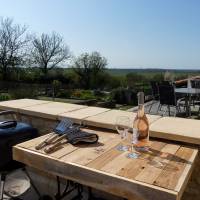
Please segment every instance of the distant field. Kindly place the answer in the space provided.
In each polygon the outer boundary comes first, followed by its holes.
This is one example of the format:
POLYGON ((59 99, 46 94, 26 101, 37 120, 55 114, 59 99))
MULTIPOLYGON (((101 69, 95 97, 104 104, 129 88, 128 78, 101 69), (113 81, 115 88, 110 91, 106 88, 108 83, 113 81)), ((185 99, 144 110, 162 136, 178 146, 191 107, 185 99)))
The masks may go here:
MULTIPOLYGON (((156 74, 164 74, 167 70, 175 75, 175 77, 184 76, 189 76, 200 75, 200 70, 186 70, 168 69, 135 69, 129 69, 111 68, 113 69, 109 68, 111 69, 106 69, 107 72, 112 75, 117 76, 125 76, 129 73, 134 73, 141 74, 145 76, 149 76, 150 77, 155 75, 156 74)), ((66 68, 65 71, 68 72, 72 72, 72 69, 70 68, 66 68)))
POLYGON ((174 73, 176 76, 179 75, 195 75, 200 74, 200 70, 175 70, 169 69, 171 70, 161 69, 107 69, 107 72, 113 75, 117 75, 115 76, 121 75, 125 75, 129 73, 136 73, 146 75, 144 74, 149 75, 153 76, 153 75, 161 73, 165 73, 167 71, 174 73))

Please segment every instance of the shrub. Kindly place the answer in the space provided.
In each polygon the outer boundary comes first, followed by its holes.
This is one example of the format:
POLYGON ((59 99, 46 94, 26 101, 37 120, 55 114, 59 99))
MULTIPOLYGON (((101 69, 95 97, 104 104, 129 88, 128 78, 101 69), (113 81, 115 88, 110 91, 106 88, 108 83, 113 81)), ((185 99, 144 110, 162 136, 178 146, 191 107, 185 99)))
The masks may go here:
POLYGON ((7 93, 1 93, 0 96, 0 101, 4 101, 12 99, 11 98, 11 96, 7 93))
POLYGON ((58 98, 70 98, 72 94, 72 91, 71 90, 61 89, 60 89, 56 96, 58 98))
POLYGON ((91 99, 95 99, 95 96, 92 91, 88 90, 75 90, 72 94, 72 96, 70 97, 74 98, 85 99, 83 100, 91 99))
POLYGON ((24 87, 20 87, 14 88, 9 90, 9 93, 13 99, 29 98, 36 98, 38 94, 37 88, 33 87, 35 86, 27 85, 22 86, 24 87))
POLYGON ((57 95, 61 87, 62 83, 61 82, 57 80, 53 80, 52 84, 53 90, 53 96, 56 96, 57 98, 57 95))
POLYGON ((137 95, 135 91, 128 89, 123 88, 119 87, 121 88, 114 89, 111 93, 112 98, 116 103, 121 104, 137 105, 137 95))

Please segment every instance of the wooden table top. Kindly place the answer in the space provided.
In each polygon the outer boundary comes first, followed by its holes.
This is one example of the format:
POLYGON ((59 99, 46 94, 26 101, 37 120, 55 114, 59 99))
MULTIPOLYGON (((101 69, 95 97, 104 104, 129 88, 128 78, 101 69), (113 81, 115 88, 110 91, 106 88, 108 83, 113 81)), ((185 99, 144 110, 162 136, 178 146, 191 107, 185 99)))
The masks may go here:
POLYGON ((155 141, 150 141, 150 152, 146 153, 142 153, 141 157, 137 159, 133 159, 127 158, 127 152, 119 152, 116 148, 120 141, 119 135, 103 130, 99 130, 85 129, 89 132, 94 132, 99 135, 99 140, 98 144, 73 146, 69 144, 65 144, 62 148, 50 154, 46 154, 41 150, 35 150, 35 146, 49 136, 47 135, 19 144, 13 148, 13 153, 14 159, 28 165, 39 169, 80 183, 101 190, 129 199, 139 200, 143 199, 154 200, 171 200, 180 199, 192 171, 193 166, 198 153, 197 149, 167 142, 155 141))

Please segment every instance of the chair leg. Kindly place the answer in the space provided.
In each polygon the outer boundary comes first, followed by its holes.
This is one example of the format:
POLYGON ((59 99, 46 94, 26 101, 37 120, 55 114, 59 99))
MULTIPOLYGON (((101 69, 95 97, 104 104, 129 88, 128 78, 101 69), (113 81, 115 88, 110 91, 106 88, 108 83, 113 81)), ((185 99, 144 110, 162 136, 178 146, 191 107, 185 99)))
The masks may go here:
POLYGON ((4 188, 6 176, 6 174, 4 173, 1 174, 1 178, 0 181, 1 179, 0 186, 0 200, 3 200, 4 188))
POLYGON ((198 114, 199 116, 200 110, 200 106, 199 104, 198 114))
MULTIPOLYGON (((163 113, 162 114, 163 117, 165 115, 167 111, 167 107, 165 107, 165 109, 163 113)), ((161 105, 161 107, 162 107, 162 106, 161 105)))
POLYGON ((159 102, 158 110, 157 108, 157 114, 160 110, 161 112, 162 106, 159 102))
POLYGON ((175 116, 176 118, 178 107, 179 106, 175 106, 174 118, 175 116))
POLYGON ((158 106, 156 114, 157 114, 161 105, 160 106, 160 102, 158 102, 158 106))
POLYGON ((169 117, 171 115, 170 110, 170 105, 168 105, 168 111, 169 117))
POLYGON ((153 100, 148 111, 149 114, 151 110, 153 105, 153 100))

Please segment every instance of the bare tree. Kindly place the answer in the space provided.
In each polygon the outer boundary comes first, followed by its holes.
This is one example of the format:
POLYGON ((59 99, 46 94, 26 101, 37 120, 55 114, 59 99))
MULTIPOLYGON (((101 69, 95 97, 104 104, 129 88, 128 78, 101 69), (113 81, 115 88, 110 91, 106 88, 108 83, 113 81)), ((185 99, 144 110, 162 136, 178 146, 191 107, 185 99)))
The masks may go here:
POLYGON ((35 36, 33 40, 32 60, 34 64, 35 64, 39 67, 40 67, 45 76, 47 75, 48 71, 49 70, 56 67, 60 64, 66 61, 70 57, 70 53, 68 48, 65 44, 62 37, 58 34, 54 32, 51 35, 43 33, 41 36, 35 36))
POLYGON ((107 62, 106 58, 102 57, 99 52, 92 52, 91 54, 85 53, 81 55, 74 61, 73 68, 74 71, 78 76, 82 85, 85 89, 87 89, 91 88, 91 86, 92 80, 95 85, 95 80, 98 74, 104 70, 107 64, 107 62))
POLYGON ((14 67, 18 65, 22 65, 24 62, 25 57, 26 53, 25 47, 26 47, 29 41, 28 35, 26 33, 27 28, 26 26, 22 26, 18 24, 14 24, 12 19, 8 18, 1 18, 0 21, 0 71, 2 75, 2 79, 5 80, 8 78, 8 71, 10 67, 14 67))

